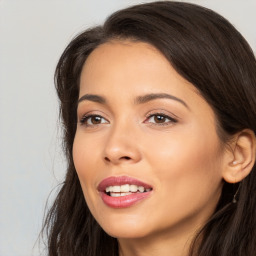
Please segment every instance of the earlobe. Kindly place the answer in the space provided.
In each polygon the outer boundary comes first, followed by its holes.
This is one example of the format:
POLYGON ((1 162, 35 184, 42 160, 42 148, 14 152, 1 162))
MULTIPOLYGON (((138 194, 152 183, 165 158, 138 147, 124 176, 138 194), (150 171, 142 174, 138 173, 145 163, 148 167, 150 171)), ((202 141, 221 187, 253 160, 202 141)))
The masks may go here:
POLYGON ((230 146, 231 149, 226 152, 225 163, 223 171, 223 178, 226 182, 231 183, 236 183, 242 181, 251 171, 255 162, 256 146, 256 141, 254 131, 247 129, 235 134, 230 146))

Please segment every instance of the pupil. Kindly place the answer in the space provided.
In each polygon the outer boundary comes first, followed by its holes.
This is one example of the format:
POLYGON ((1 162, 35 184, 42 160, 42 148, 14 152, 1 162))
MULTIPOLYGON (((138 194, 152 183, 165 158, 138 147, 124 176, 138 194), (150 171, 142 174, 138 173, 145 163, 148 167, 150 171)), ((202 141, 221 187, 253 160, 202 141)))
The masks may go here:
POLYGON ((156 123, 161 123, 165 121, 165 117, 158 115, 156 117, 155 115, 155 119, 154 117, 156 123))
POLYGON ((92 123, 95 124, 99 124, 101 121, 101 117, 97 116, 96 116, 92 118, 92 123))

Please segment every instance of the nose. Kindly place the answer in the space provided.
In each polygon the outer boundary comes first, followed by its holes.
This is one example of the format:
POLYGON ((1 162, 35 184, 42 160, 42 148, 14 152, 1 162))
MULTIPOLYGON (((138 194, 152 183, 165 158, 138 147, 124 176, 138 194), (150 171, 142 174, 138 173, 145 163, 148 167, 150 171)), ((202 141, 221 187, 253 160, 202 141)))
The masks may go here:
POLYGON ((108 137, 107 137, 103 153, 104 155, 104 161, 116 165, 127 163, 136 163, 140 161, 141 159, 141 153, 139 147, 138 141, 136 138, 136 132, 130 127, 124 127, 124 125, 117 127, 113 127, 113 129, 109 131, 108 137))

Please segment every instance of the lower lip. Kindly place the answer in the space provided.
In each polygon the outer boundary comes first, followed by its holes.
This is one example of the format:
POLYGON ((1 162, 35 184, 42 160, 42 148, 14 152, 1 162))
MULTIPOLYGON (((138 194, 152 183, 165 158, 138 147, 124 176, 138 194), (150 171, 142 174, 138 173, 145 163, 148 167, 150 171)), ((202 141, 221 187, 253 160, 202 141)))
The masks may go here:
POLYGON ((151 194, 151 190, 150 192, 139 193, 135 193, 125 196, 116 197, 112 197, 103 192, 100 192, 100 195, 104 203, 108 206, 114 208, 124 208, 129 207, 144 199, 146 199, 151 194))

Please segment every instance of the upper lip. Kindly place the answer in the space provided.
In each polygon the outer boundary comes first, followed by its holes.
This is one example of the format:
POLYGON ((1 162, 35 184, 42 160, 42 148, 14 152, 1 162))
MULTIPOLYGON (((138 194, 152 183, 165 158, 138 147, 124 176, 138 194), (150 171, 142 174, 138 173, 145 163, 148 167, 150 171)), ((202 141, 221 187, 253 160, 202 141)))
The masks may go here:
POLYGON ((152 186, 146 183, 134 178, 127 176, 112 176, 102 180, 97 187, 98 191, 102 192, 106 190, 107 187, 112 186, 119 186, 127 184, 132 185, 142 186, 146 189, 152 189, 152 186))

